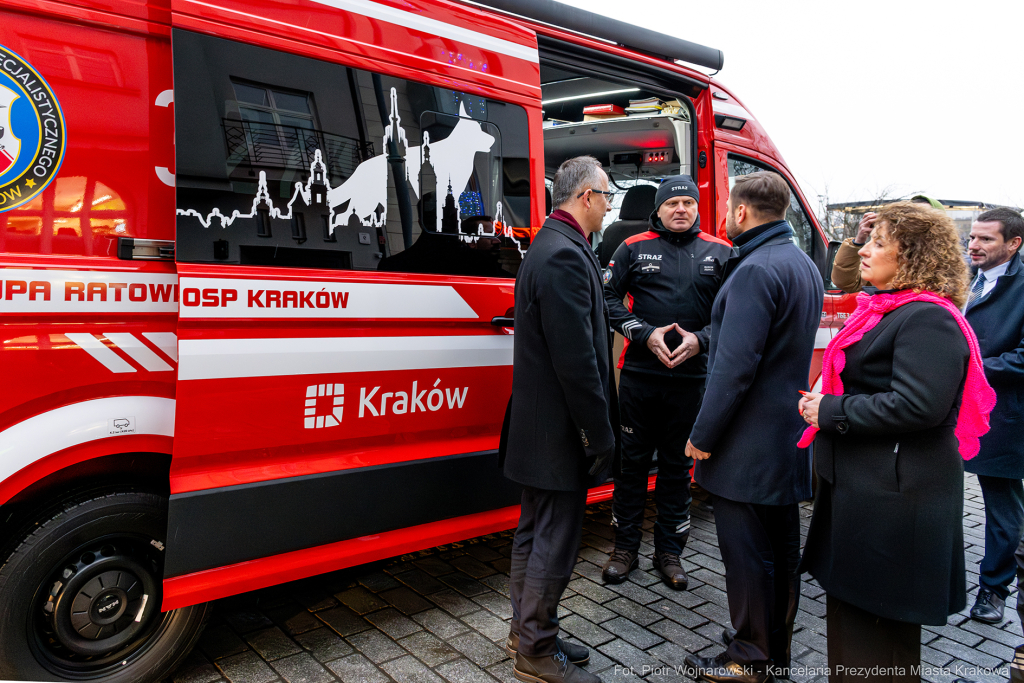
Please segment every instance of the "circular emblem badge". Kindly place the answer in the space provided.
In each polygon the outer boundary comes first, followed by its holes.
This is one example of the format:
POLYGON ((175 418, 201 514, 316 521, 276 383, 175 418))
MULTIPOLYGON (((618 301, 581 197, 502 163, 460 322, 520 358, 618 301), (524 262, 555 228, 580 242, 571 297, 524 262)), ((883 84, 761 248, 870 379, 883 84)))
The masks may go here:
POLYGON ((60 106, 50 86, 28 62, 4 46, 0 44, 0 212, 11 210, 32 200, 53 180, 59 170, 66 148, 66 125, 60 106))

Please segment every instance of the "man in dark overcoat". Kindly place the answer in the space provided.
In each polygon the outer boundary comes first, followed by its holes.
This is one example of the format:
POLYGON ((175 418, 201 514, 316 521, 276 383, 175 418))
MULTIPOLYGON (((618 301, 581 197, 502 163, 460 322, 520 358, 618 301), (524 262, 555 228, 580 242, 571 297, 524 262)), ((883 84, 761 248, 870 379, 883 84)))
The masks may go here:
POLYGON ((984 556, 979 568, 979 590, 970 618, 989 624, 999 624, 1003 618, 1004 604, 1016 571, 1015 552, 1024 532, 1024 402, 1024 275, 1020 255, 1021 244, 1024 239, 1024 218, 1015 210, 1001 208, 981 213, 972 226, 968 249, 972 264, 979 269, 972 283, 964 314, 977 335, 987 380, 996 392, 998 402, 990 416, 990 431, 982 437, 979 455, 965 463, 965 470, 976 474, 984 497, 986 520, 984 556))
POLYGON ((609 179, 593 157, 579 157, 563 162, 552 183, 553 211, 531 244, 516 278, 513 387, 504 464, 505 476, 523 486, 521 515, 512 548, 510 590, 513 613, 507 649, 513 655, 516 678, 554 683, 592 683, 601 679, 576 666, 589 660, 587 649, 558 639, 558 603, 575 567, 588 488, 606 481, 618 444, 613 424, 618 422, 611 364, 610 327, 598 261, 588 242, 588 234, 598 230, 610 205, 609 179))
POLYGON ((793 403, 808 386, 808 375, 824 298, 823 279, 811 259, 792 242, 792 228, 784 218, 791 201, 788 183, 776 173, 758 172, 738 178, 730 193, 726 226, 736 254, 725 264, 725 281, 712 307, 707 390, 686 450, 696 461, 695 480, 713 495, 718 541, 726 571, 726 586, 732 624, 736 630, 725 652, 715 657, 687 656, 686 661, 704 680, 762 683, 780 669, 788 670, 792 632, 799 597, 799 502, 812 497, 810 449, 796 447, 805 425, 793 403))

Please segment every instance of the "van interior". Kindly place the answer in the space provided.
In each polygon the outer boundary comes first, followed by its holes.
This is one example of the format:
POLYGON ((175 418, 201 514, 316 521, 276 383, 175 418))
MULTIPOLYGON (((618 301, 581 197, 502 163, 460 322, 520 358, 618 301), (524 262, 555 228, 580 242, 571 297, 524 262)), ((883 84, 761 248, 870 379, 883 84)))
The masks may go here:
POLYGON ((563 160, 586 154, 596 157, 608 174, 613 189, 618 191, 613 201, 613 209, 605 219, 605 227, 620 219, 645 221, 653 208, 653 195, 649 192, 628 192, 633 186, 657 184, 664 177, 692 172, 693 108, 689 99, 681 94, 675 97, 626 83, 588 75, 541 61, 541 78, 544 132, 545 175, 548 185, 563 160), (627 194, 642 195, 651 206, 639 206, 635 200, 626 201, 629 216, 618 215, 627 194), (604 113, 590 113, 595 109, 604 113))

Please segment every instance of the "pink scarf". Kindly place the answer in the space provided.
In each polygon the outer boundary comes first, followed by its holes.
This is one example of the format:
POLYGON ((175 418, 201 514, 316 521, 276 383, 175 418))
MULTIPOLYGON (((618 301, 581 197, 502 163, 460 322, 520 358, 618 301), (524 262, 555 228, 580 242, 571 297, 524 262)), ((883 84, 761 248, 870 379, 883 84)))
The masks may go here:
MULTIPOLYGON (((953 315, 968 342, 970 353, 967 376, 955 431, 959 444, 959 452, 965 461, 978 455, 980 447, 980 437, 989 431, 989 415, 996 403, 996 394, 986 380, 976 336, 958 308, 948 299, 926 291, 917 293, 912 290, 903 290, 895 293, 881 293, 873 295, 862 293, 857 296, 858 306, 845 325, 828 345, 824 354, 822 372, 822 394, 841 395, 844 391, 840 374, 845 366, 844 349, 861 340, 866 333, 875 327, 886 313, 912 301, 926 301, 940 305, 953 315)), ((800 448, 810 445, 818 431, 818 427, 808 426, 798 444, 800 448)))

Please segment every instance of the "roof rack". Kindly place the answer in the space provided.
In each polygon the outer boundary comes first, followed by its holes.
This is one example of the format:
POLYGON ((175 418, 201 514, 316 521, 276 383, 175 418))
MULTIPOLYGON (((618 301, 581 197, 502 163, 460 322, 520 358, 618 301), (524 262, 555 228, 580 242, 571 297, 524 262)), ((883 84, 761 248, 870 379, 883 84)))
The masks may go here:
POLYGON ((724 63, 724 54, 719 50, 599 15, 552 0, 466 0, 472 4, 482 5, 510 14, 611 41, 634 50, 656 56, 671 61, 678 60, 720 71, 724 63))

